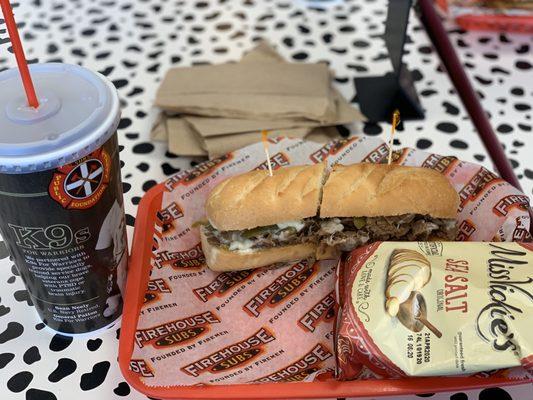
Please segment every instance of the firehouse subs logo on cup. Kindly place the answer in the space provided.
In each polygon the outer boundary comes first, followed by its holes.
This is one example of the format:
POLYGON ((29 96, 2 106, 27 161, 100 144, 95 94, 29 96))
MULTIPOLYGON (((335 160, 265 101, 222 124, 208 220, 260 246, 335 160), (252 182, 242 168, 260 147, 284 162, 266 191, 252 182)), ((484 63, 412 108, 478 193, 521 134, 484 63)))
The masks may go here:
POLYGON ((73 163, 62 166, 56 170, 49 185, 49 195, 64 208, 69 209, 88 209, 95 205, 101 197, 109 183, 111 174, 111 160, 109 155, 102 146, 101 148, 73 163))
MULTIPOLYGON (((142 308, 137 324, 136 344, 133 349, 131 369, 138 373, 142 382, 151 387, 298 381, 310 382, 322 379, 332 379, 331 372, 335 367, 333 322, 336 306, 334 296, 336 260, 321 261, 309 266, 306 261, 290 263, 273 268, 218 273, 207 269, 200 245, 198 221, 205 220, 205 201, 212 188, 228 177, 258 168, 266 168, 263 144, 258 143, 220 158, 203 163, 189 171, 180 172, 166 181, 157 208, 160 212, 151 216, 155 229, 151 276, 145 296, 150 303, 142 308)), ((396 163, 432 168, 444 174, 459 193, 467 186, 458 223, 460 240, 489 241, 496 235, 501 241, 509 240, 518 235, 528 240, 529 216, 523 209, 522 193, 503 181, 483 185, 486 179, 479 176, 480 166, 412 149, 403 149, 394 153, 396 163)), ((268 138, 273 167, 323 162, 349 164, 362 161, 381 162, 387 158, 387 146, 380 139, 372 137, 357 137, 325 144, 282 138, 268 138)), ((354 350, 355 342, 340 341, 338 346, 349 354, 354 350)), ((354 372, 364 370, 360 364, 354 367, 354 372)), ((385 310, 384 302, 379 306, 385 310)))

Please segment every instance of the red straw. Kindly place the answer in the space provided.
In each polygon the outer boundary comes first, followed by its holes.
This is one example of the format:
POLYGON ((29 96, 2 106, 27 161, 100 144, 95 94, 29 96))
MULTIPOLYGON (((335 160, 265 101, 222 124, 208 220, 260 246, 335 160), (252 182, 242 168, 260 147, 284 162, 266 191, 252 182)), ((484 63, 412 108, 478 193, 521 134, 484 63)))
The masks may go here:
POLYGON ((38 108, 39 104, 26 60, 24 52, 18 32, 13 13, 9 0, 0 0, 0 4, 4 17, 13 48, 28 101, 28 105, 34 108, 38 108))

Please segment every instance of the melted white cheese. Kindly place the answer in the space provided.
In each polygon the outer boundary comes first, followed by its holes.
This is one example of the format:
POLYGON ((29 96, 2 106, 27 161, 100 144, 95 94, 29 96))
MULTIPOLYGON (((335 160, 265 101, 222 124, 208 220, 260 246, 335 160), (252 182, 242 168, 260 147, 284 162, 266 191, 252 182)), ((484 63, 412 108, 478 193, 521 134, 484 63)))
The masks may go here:
POLYGON ((241 239, 243 240, 232 240, 232 241, 229 246, 229 250, 232 251, 246 251, 251 249, 254 244, 254 241, 246 239, 241 239))
POLYGON ((343 231, 344 227, 341 222, 339 218, 332 218, 334 219, 323 221, 321 221, 320 226, 320 233, 332 234, 343 231))
POLYGON ((279 229, 283 229, 291 227, 296 229, 297 233, 305 227, 305 223, 302 221, 288 221, 286 222, 278 223, 277 225, 279 229))

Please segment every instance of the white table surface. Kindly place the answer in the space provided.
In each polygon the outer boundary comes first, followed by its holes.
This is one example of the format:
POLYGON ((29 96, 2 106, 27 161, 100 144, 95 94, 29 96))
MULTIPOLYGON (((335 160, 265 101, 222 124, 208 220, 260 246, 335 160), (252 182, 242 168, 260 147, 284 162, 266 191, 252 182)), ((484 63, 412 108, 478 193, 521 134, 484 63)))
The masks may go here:
MULTIPOLYGON (((252 47, 254 38, 266 38, 289 60, 312 62, 327 60, 337 76, 336 85, 349 100, 354 96, 353 77, 381 74, 391 69, 381 37, 386 7, 386 0, 365 1, 241 0, 215 1, 169 0, 27 1, 14 9, 28 57, 33 62, 56 61, 79 64, 107 75, 117 86, 122 102, 123 119, 119 131, 129 237, 140 198, 153 184, 199 160, 167 155, 165 143, 150 143, 149 131, 156 112, 152 107, 156 89, 166 70, 172 66, 187 66, 200 62, 218 63, 239 59, 243 52, 252 47), (324 11, 308 9, 305 3, 319 5, 324 11)), ((127 398, 133 400, 147 398, 125 384, 117 365, 118 325, 100 336, 90 335, 71 340, 56 336, 41 325, 33 308, 27 302, 27 291, 8 257, 4 244, 0 244, 0 399, 70 400, 127 398), (24 332, 9 340, 5 340, 20 325, 24 332), (63 378, 54 383, 58 373, 51 375, 59 364, 63 378)), ((533 97, 531 54, 532 37, 523 35, 462 32, 449 23, 450 34, 485 107, 527 194, 531 196, 533 185, 531 104, 533 97)), ((438 58, 418 20, 412 14, 405 62, 416 75, 416 87, 426 112, 426 120, 405 123, 405 129, 398 134, 398 145, 424 148, 443 154, 448 154, 492 168, 491 162, 446 74, 442 72, 438 58)), ((430 399, 507 399, 524 400, 533 398, 531 384, 517 387, 431 395, 430 399)), ((6 35, 0 23, 0 69, 15 66, 14 56, 6 51, 9 45, 2 40, 6 35)), ((355 128, 355 134, 387 134, 388 125, 355 128)), ((395 398, 413 400, 421 397, 413 395, 395 398)))

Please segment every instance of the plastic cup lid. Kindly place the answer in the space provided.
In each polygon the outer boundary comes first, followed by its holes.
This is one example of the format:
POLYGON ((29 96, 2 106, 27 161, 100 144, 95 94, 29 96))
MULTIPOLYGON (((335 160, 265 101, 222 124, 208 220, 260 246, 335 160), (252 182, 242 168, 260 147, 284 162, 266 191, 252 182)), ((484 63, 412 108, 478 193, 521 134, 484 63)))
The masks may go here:
POLYGON ((76 65, 51 63, 29 65, 40 106, 37 110, 28 106, 18 69, 11 69, 0 73, 0 173, 29 173, 54 168, 74 161, 88 154, 102 145, 115 131, 119 117, 119 102, 117 93, 113 85, 103 76, 76 65))

